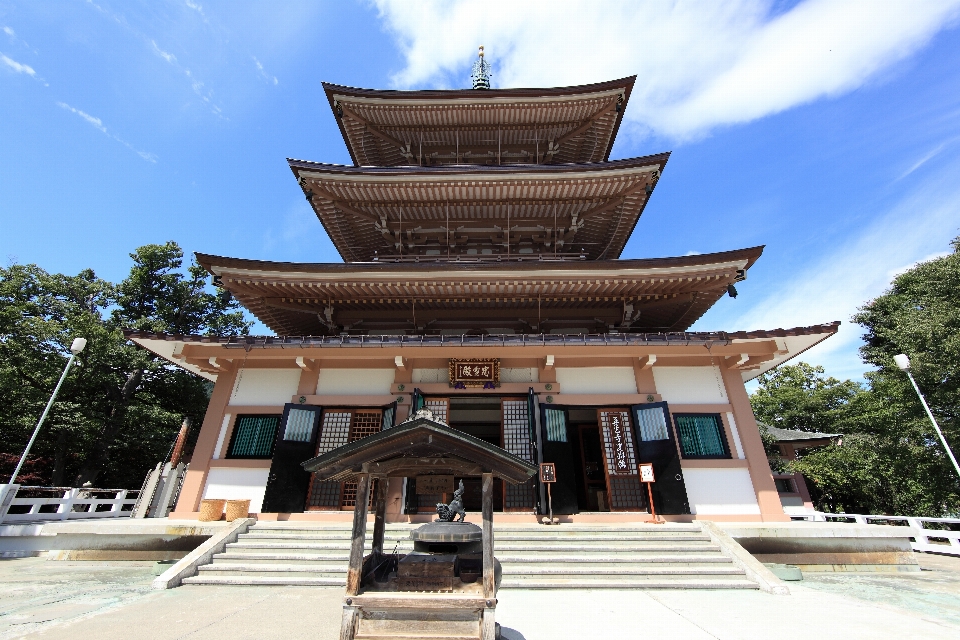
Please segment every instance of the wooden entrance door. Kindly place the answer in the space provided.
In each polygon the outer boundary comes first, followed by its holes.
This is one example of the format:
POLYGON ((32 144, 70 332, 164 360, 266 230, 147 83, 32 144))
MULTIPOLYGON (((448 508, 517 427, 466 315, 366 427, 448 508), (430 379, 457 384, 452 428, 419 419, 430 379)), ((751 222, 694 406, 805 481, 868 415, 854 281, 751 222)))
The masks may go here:
POLYGON ((629 410, 620 408, 610 409, 598 409, 598 420, 604 458, 604 469, 606 477, 610 511, 640 511, 647 510, 648 502, 645 489, 639 479, 634 442, 631 426, 629 410))
MULTIPOLYGON (((532 464, 536 464, 536 449, 535 438, 531 425, 531 416, 527 397, 520 398, 502 398, 501 403, 501 436, 502 448, 512 454, 532 464)), ((535 480, 531 479, 526 483, 515 485, 504 484, 504 497, 503 508, 505 512, 511 511, 528 512, 536 510, 537 501, 535 480)))
POLYGON ((283 416, 277 433, 274 451, 264 497, 262 511, 266 512, 291 513, 303 511, 310 484, 311 474, 304 471, 300 464, 311 457, 316 452, 317 428, 322 409, 317 406, 291 404, 285 404, 283 416))

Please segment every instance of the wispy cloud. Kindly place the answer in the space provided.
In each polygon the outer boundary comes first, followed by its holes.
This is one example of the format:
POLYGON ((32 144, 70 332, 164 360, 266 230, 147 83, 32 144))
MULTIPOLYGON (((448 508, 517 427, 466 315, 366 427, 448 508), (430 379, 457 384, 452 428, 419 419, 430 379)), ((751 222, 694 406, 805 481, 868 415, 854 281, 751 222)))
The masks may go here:
POLYGON ((161 49, 157 44, 155 40, 151 40, 151 42, 154 52, 169 63, 176 64, 177 61, 176 56, 161 49))
POLYGON ((4 33, 11 37, 15 38, 16 37, 15 33, 13 29, 5 25, 2 29, 4 33))
POLYGON ((278 85, 278 79, 276 76, 272 76, 266 73, 263 66, 259 60, 254 56, 252 58, 257 68, 259 73, 262 78, 268 81, 272 81, 274 85, 278 85))
POLYGON ((0 61, 7 67, 17 73, 25 74, 31 77, 36 77, 36 71, 28 65, 20 63, 12 59, 1 53, 0 54, 0 61))
POLYGON ((960 14, 960 0, 884 0, 807 0, 773 15, 770 0, 691 3, 564 0, 561 11, 553 0, 489 0, 485 2, 425 0, 414 6, 404 0, 375 0, 383 21, 397 39, 407 64, 392 80, 397 87, 465 85, 477 44, 483 44, 495 66, 497 85, 508 87, 578 84, 637 74, 637 83, 625 117, 634 133, 652 132, 679 140, 702 135, 714 127, 752 121, 820 98, 837 96, 863 86, 880 72, 924 47, 936 33, 955 24, 960 14))
POLYGON ((200 4, 195 3, 190 0, 185 0, 185 4, 188 8, 192 9, 197 12, 201 15, 204 15, 203 8, 200 4))
POLYGON ((152 153, 138 150, 132 145, 115 134, 108 131, 101 119, 91 115, 64 102, 57 102, 58 106, 65 110, 75 114, 94 127, 112 139, 126 147, 148 162, 156 163, 157 159, 156 155, 152 153))
POLYGON ((748 296, 740 299, 753 305, 727 325, 740 329, 767 329, 816 324, 837 320, 843 321, 838 334, 805 354, 804 359, 824 366, 834 375, 855 376, 866 370, 857 353, 863 328, 849 321, 857 309, 884 292, 894 277, 917 263, 941 256, 951 239, 960 233, 960 184, 955 181, 960 162, 923 181, 857 235, 825 252, 821 257, 798 269, 793 276, 777 280, 775 289, 765 296, 748 296))
POLYGON ((924 155, 902 174, 896 180, 902 180, 916 171, 943 151, 948 146, 958 139, 954 138, 943 142, 928 152, 924 155))

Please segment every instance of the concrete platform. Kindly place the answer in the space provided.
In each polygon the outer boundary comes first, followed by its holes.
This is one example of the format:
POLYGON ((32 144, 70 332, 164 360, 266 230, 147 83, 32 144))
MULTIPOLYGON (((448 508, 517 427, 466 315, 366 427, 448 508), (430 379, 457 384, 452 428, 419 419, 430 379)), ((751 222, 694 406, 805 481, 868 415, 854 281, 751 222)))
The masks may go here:
POLYGON ((872 571, 877 572, 920 572, 910 543, 909 528, 883 525, 862 525, 845 523, 796 521, 787 523, 717 523, 746 550, 761 562, 796 565, 804 572, 872 571))
POLYGON ((204 522, 186 520, 116 518, 112 519, 80 520, 39 523, 8 524, 0 525, 0 558, 34 556, 46 552, 52 557, 63 560, 173 560, 180 559, 216 532, 229 525, 226 521, 204 522))
MULTIPOLYGON (((806 639, 813 635, 851 639, 886 637, 913 638, 951 638, 960 636, 960 559, 915 554, 923 571, 915 573, 867 574, 840 573, 820 574, 792 584, 790 596, 776 596, 757 591, 673 591, 657 590, 621 591, 501 589, 497 614, 507 640, 601 639, 642 636, 645 629, 662 640, 681 639, 806 639)), ((182 639, 338 639, 343 588, 192 586, 163 591, 151 590, 152 562, 51 562, 39 557, 0 561, 0 639, 55 640, 80 638, 165 640, 182 639)))

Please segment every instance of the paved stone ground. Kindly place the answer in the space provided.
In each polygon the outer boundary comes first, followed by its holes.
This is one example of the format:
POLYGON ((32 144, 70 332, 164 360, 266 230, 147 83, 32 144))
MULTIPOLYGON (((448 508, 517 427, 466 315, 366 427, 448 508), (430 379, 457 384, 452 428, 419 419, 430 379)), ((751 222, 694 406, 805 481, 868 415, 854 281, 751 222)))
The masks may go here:
MULTIPOLYGON (((573 591, 501 590, 498 614, 506 640, 542 640, 604 638, 636 638, 653 634, 659 639, 845 638, 960 638, 960 558, 917 554, 924 572, 909 574, 806 574, 804 581, 791 583, 792 596, 775 596, 753 591, 573 591)), ((222 638, 231 640, 285 638, 334 639, 338 637, 342 588, 188 586, 166 591, 151 591, 152 562, 60 562, 29 558, 0 561, 0 640, 28 637, 32 640, 90 638, 101 640, 140 638, 151 640, 222 638)))

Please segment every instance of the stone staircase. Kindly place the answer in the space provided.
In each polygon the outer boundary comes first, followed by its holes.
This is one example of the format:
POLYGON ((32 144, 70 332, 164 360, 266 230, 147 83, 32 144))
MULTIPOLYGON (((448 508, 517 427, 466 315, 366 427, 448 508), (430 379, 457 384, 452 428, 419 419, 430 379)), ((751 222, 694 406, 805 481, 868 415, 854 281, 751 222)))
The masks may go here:
MULTIPOLYGON (((497 525, 495 529, 496 555, 504 567, 501 588, 546 589, 571 588, 729 588, 754 589, 759 588, 697 524, 570 525, 551 527, 532 525, 497 525)), ((319 525, 310 523, 264 522, 255 525, 209 564, 199 567, 198 575, 184 580, 184 584, 295 585, 340 586, 345 585, 350 533, 348 524, 319 525)), ((406 553, 413 549, 408 533, 418 525, 387 526, 384 551, 406 553)))

